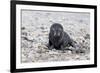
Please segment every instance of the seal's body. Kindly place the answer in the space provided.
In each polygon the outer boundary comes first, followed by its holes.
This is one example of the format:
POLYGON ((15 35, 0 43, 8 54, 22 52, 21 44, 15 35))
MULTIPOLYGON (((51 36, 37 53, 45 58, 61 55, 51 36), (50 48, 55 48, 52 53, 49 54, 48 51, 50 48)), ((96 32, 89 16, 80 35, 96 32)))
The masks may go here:
POLYGON ((74 46, 74 45, 72 40, 66 32, 64 32, 62 25, 58 23, 54 23, 51 27, 50 29, 49 38, 49 49, 53 49, 54 48, 58 50, 63 49, 67 46, 72 45, 70 46, 74 46))

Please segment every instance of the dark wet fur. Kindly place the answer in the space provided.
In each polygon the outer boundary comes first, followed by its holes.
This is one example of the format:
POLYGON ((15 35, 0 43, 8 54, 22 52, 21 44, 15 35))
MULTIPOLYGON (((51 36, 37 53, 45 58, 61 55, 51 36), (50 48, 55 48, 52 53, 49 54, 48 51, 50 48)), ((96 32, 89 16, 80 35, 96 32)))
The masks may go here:
POLYGON ((63 50, 66 48, 64 47, 70 46, 75 47, 74 42, 66 32, 65 33, 61 24, 56 23, 52 25, 50 29, 49 38, 49 46, 48 44, 49 49, 53 49, 54 48, 58 50, 63 50))

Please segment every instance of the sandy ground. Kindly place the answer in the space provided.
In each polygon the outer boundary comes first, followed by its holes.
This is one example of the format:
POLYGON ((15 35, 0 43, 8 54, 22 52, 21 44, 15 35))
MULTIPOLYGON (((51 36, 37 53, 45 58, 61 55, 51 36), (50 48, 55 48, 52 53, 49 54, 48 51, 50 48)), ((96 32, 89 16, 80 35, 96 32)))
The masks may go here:
MULTIPOLYGON (((22 10, 21 30, 21 61, 22 63, 33 62, 39 62, 56 61, 61 61, 78 60, 90 60, 90 29, 90 14, 88 13, 83 13, 67 12, 58 12, 42 11, 22 10), (54 23, 58 23, 62 24, 63 27, 65 32, 67 32, 73 40, 77 42, 80 46, 80 49, 85 50, 85 53, 72 53, 71 51, 67 50, 63 53, 61 50, 57 50, 53 49, 54 50, 48 50, 47 46, 46 46, 48 43, 48 36, 50 28, 50 26, 54 23)), ((73 47, 68 47, 71 48, 73 47)))

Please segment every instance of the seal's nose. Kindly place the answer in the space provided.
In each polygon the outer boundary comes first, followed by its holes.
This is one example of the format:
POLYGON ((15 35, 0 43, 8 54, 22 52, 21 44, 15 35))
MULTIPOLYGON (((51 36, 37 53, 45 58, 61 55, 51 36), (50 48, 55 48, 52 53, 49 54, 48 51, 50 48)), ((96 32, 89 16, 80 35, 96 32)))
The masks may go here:
POLYGON ((60 36, 60 33, 58 32, 59 33, 55 32, 54 35, 55 36, 57 37, 60 36))

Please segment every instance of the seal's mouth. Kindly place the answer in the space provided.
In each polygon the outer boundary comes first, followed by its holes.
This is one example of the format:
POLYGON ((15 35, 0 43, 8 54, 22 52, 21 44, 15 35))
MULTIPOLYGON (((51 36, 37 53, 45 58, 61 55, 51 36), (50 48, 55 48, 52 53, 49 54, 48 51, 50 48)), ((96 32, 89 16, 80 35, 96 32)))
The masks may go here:
POLYGON ((56 43, 60 40, 61 36, 54 36, 54 41, 56 41, 56 43))

